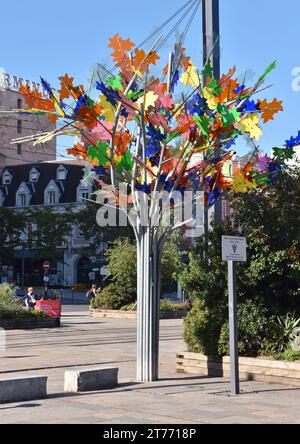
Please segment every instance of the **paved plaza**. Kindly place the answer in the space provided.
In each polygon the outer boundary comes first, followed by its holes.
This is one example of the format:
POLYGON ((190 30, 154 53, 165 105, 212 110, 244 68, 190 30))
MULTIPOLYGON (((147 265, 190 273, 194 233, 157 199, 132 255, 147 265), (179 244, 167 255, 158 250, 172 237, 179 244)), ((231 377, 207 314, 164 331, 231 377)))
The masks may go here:
POLYGON ((144 384, 136 384, 135 379, 136 322, 132 320, 108 319, 94 319, 89 316, 88 307, 65 306, 62 321, 62 328, 53 330, 13 331, 7 332, 7 351, 0 353, 1 364, 0 379, 19 377, 23 375, 47 375, 49 397, 44 400, 10 404, 0 404, 0 424, 26 423, 48 423, 127 424, 203 424, 230 423, 239 424, 300 423, 300 388, 246 381, 241 384, 242 394, 238 397, 233 398, 228 395, 229 380, 196 377, 176 374, 175 364, 176 352, 186 350, 182 337, 182 320, 161 320, 161 333, 160 380, 154 383, 144 384), (74 367, 97 367, 99 366, 120 367, 118 389, 67 395, 63 393, 64 372, 74 367))

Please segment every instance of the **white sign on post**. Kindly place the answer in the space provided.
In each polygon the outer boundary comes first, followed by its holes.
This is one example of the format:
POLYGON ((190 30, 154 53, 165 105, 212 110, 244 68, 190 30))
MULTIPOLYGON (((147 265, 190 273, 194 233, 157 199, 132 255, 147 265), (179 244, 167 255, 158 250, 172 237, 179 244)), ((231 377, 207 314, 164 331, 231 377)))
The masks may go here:
POLYGON ((238 237, 226 236, 222 236, 222 260, 224 261, 243 262, 247 262, 247 245, 246 238, 238 237))

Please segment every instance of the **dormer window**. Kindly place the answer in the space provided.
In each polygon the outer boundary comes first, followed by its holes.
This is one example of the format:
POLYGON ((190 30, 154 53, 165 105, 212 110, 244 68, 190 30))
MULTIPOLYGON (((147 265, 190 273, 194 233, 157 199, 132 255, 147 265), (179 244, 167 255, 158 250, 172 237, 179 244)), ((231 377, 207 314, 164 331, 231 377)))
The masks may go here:
POLYGON ((57 170, 57 179, 58 181, 62 181, 66 180, 67 174, 67 170, 62 164, 57 170))
POLYGON ((45 205, 54 205, 59 204, 61 195, 61 189, 58 183, 53 180, 51 180, 46 188, 44 192, 44 199, 45 205))
POLYGON ((23 182, 19 187, 16 193, 16 206, 21 207, 25 207, 30 205, 32 194, 29 188, 26 183, 23 182))
POLYGON ((48 192, 48 202, 46 202, 50 205, 53 205, 57 203, 56 194, 57 193, 53 191, 49 191, 51 192, 48 192))
POLYGON ((12 178, 12 176, 10 172, 9 171, 5 171, 2 176, 2 185, 7 185, 11 184, 13 176, 12 178))
POLYGON ((25 207, 27 204, 27 195, 24 193, 19 193, 17 197, 17 206, 21 207, 25 207))
POLYGON ((82 184, 77 188, 77 201, 78 203, 82 203, 84 204, 89 199, 91 192, 87 187, 82 184))
POLYGON ((32 168, 31 172, 30 170, 30 175, 29 180, 31 183, 35 183, 38 182, 40 174, 39 172, 36 168, 32 168))

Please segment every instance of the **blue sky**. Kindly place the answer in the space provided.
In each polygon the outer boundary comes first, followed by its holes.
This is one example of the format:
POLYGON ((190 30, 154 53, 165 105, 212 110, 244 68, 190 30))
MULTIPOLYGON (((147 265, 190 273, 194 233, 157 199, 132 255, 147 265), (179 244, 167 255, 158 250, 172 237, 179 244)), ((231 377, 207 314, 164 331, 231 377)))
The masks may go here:
MULTIPOLYGON (((9 2, 1 2, 0 52, 0 66, 10 73, 32 80, 38 80, 41 75, 55 85, 57 77, 67 72, 81 82, 86 79, 91 65, 97 61, 109 64, 109 56, 110 50, 107 46, 108 38, 119 32, 125 38, 130 37, 134 42, 139 43, 186 2, 186 0, 153 0, 146 2, 135 0, 84 0, 52 0, 44 3, 37 0, 18 0, 13 8, 9 2)), ((264 126, 264 134, 260 141, 260 146, 267 151, 272 147, 281 144, 292 135, 296 135, 300 129, 300 93, 292 90, 292 70, 300 65, 299 39, 297 30, 300 12, 300 0, 287 0, 283 2, 271 0, 220 0, 221 16, 221 45, 222 51, 221 68, 224 72, 234 65, 238 66, 238 72, 242 73, 247 66, 250 70, 250 75, 252 82, 275 58, 278 62, 278 68, 269 76, 268 83, 275 85, 262 95, 272 99, 276 97, 284 102, 285 112, 277 116, 276 120, 264 126)), ((192 25, 185 44, 187 51, 197 65, 201 65, 202 55, 201 16, 199 11, 192 25)), ((172 39, 162 53, 166 55, 171 46, 172 39)), ((59 151, 63 153, 63 147, 59 147, 59 151)))

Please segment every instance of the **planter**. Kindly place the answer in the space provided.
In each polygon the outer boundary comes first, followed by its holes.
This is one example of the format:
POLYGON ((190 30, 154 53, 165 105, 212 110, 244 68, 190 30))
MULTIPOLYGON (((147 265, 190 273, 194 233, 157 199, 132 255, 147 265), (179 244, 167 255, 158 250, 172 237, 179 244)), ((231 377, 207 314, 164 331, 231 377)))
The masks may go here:
MULTIPOLYGON (((128 319, 137 319, 137 311, 110 310, 90 309, 90 312, 91 316, 99 318, 107 318, 128 319)), ((160 319, 182 319, 185 315, 186 317, 186 312, 187 311, 183 310, 182 311, 168 312, 161 312, 160 315, 160 319)))
MULTIPOLYGON (((300 387, 300 362, 277 361, 258 358, 249 358, 239 357, 240 378, 242 379, 291 385, 300 387)), ((177 373, 180 373, 212 377, 230 377, 230 357, 221 358, 218 360, 209 358, 201 354, 184 352, 185 353, 177 353, 176 362, 176 367, 177 373)))
POLYGON ((0 328, 5 330, 26 329, 54 328, 60 327, 60 318, 47 318, 45 319, 33 318, 31 319, 24 319, 20 320, 16 319, 0 319, 0 328))

